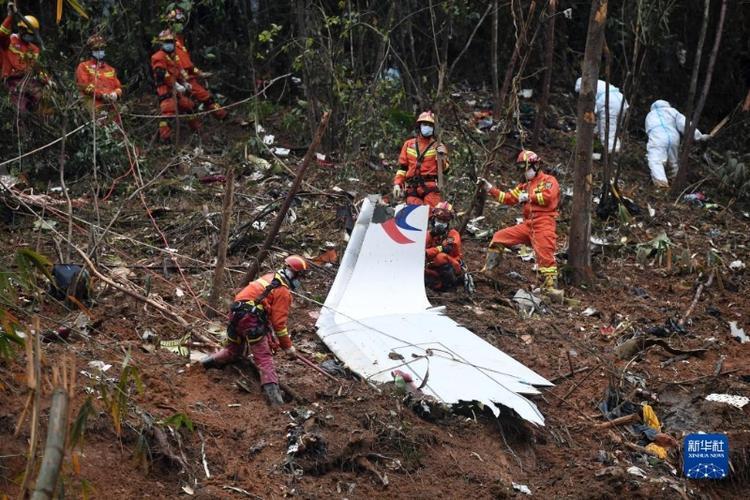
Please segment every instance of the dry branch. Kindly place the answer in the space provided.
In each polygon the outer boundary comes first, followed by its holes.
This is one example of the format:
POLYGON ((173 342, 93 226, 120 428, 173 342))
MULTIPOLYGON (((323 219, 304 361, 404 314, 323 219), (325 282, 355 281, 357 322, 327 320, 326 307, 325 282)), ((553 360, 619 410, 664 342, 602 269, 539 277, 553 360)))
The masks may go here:
POLYGON ((59 386, 53 391, 45 450, 34 492, 31 496, 32 500, 44 500, 52 497, 57 486, 60 469, 65 452, 65 447, 68 417, 69 394, 66 388, 59 386))

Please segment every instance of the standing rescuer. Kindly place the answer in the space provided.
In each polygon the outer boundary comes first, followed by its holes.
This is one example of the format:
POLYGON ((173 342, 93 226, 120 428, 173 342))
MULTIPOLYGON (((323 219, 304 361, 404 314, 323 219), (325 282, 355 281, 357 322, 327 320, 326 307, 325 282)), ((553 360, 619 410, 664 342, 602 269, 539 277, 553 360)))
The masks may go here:
POLYGON ((14 2, 9 2, 7 6, 7 15, 0 27, 0 56, 1 76, 14 106, 21 112, 28 112, 36 108, 42 97, 42 87, 53 84, 46 74, 39 69, 38 64, 40 49, 35 43, 40 25, 36 17, 29 15, 22 16, 17 24, 19 33, 12 33, 13 18, 16 11, 14 2))
POLYGON ((215 102, 212 95, 199 80, 208 78, 211 74, 200 70, 193 63, 189 51, 186 46, 184 37, 182 33, 187 20, 187 16, 183 10, 179 8, 173 8, 163 17, 170 28, 175 35, 175 55, 180 65, 184 77, 191 87, 191 94, 194 99, 202 104, 209 110, 215 110, 212 114, 215 118, 222 120, 226 118, 228 114, 219 104, 215 102))
POLYGON ((559 184, 554 176, 542 172, 541 159, 532 151, 522 149, 517 158, 517 164, 524 168, 525 182, 504 193, 491 185, 487 180, 480 178, 479 181, 492 198, 503 204, 510 205, 523 204, 523 222, 514 226, 497 231, 494 235, 489 247, 484 271, 490 271, 496 267, 501 254, 508 247, 520 244, 530 244, 534 250, 539 270, 544 279, 542 288, 547 291, 557 290, 557 269, 555 257, 556 243, 556 219, 558 215, 557 209, 560 196, 559 184))
MULTIPOLYGON (((174 33, 168 29, 162 31, 157 38, 161 48, 151 56, 151 65, 160 106, 160 114, 164 116, 159 121, 159 137, 164 142, 170 141, 172 130, 170 124, 166 117, 175 116, 177 112, 184 113, 192 113, 195 107, 193 102, 188 96, 191 90, 191 86, 187 81, 175 53, 176 46, 174 33)), ((200 130, 200 120, 194 116, 188 119, 188 123, 191 129, 195 131, 200 130)))
POLYGON ((94 34, 87 41, 87 46, 91 51, 91 58, 81 62, 77 67, 75 76, 77 85, 89 108, 95 107, 97 109, 104 107, 115 116, 115 121, 120 122, 120 118, 113 104, 118 101, 122 95, 122 87, 114 68, 104 61, 106 40, 101 36, 94 34))
POLYGON ((252 282, 236 295, 229 314, 227 331, 228 343, 223 349, 203 359, 201 363, 206 368, 222 366, 241 359, 248 344, 260 376, 262 388, 271 405, 278 405, 283 403, 272 354, 272 348, 279 345, 290 360, 296 358, 296 351, 292 344, 287 325, 289 312, 292 302, 291 291, 299 286, 299 280, 308 272, 308 262, 297 254, 285 258, 285 266, 275 273, 269 273, 252 282))
POLYGON ((437 291, 451 290, 463 282, 462 255, 462 247, 460 234, 456 229, 450 228, 450 223, 454 216, 454 210, 449 202, 440 202, 432 209, 429 220, 429 228, 426 241, 426 257, 425 282, 428 287, 437 291))
POLYGON ((434 139, 435 123, 434 114, 430 111, 425 111, 418 116, 417 123, 417 132, 416 137, 408 140, 403 144, 398 162, 399 168, 393 182, 393 196, 397 201, 405 195, 407 204, 427 205, 434 207, 443 200, 438 185, 438 154, 443 162, 444 173, 447 173, 448 165, 447 156, 447 148, 434 139))

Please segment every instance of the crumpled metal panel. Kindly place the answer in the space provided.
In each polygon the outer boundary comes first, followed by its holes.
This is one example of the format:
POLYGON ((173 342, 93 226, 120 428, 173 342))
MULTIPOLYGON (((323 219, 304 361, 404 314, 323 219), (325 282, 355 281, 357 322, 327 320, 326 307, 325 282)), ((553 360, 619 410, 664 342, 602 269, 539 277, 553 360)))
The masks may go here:
POLYGON ((372 196, 365 200, 337 274, 317 323, 318 335, 337 357, 356 373, 373 382, 388 382, 393 380, 390 371, 398 369, 411 374, 417 386, 425 382, 422 391, 448 404, 475 401, 481 402, 499 415, 498 404, 513 409, 524 419, 540 425, 544 425, 544 418, 534 403, 525 398, 522 394, 538 394, 537 386, 552 386, 549 381, 482 339, 444 314, 441 308, 433 308, 426 297, 423 275, 428 208, 421 206, 399 206, 394 213, 388 213, 388 208, 377 203, 378 197, 372 196))

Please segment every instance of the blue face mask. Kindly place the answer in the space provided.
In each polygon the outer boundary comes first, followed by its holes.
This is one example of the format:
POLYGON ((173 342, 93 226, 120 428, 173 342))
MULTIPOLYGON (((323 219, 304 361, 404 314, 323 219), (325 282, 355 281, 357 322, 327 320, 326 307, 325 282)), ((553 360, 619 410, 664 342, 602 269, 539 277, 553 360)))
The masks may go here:
POLYGON ((27 43, 31 43, 35 41, 35 37, 33 34, 29 33, 25 33, 21 35, 21 39, 25 42, 27 43))
POLYGON ((105 51, 103 50, 95 50, 93 51, 92 52, 92 57, 95 59, 100 61, 104 59, 105 55, 105 51))
POLYGON ((168 42, 162 44, 162 48, 165 52, 170 53, 174 51, 175 50, 175 46, 174 42, 168 42))
POLYGON ((420 134, 424 137, 431 137, 433 134, 434 129, 433 126, 425 124, 420 124, 420 134))

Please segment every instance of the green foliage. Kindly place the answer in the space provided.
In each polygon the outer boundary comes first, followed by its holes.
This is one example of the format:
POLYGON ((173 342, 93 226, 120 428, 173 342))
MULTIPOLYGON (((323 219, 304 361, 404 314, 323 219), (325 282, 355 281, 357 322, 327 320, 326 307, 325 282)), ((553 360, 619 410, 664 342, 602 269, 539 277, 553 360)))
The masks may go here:
POLYGON ((176 413, 164 420, 157 422, 161 425, 172 427, 175 431, 179 431, 183 427, 188 429, 190 432, 194 432, 194 425, 192 421, 187 414, 180 412, 181 413, 176 413))
POLYGON ((721 181, 721 186, 731 191, 732 195, 742 198, 748 198, 750 191, 750 154, 739 155, 733 152, 729 152, 724 163, 719 166, 717 173, 721 181))
POLYGON ((89 396, 79 410, 77 415, 71 426, 69 434, 69 442, 71 448, 82 447, 83 445, 84 436, 88 418, 94 413, 93 405, 90 397, 89 396))
POLYGON ((22 288, 28 292, 38 288, 38 283, 37 279, 40 274, 44 276, 51 281, 53 280, 51 273, 52 264, 48 258, 28 248, 20 248, 16 253, 15 262, 18 270, 16 274, 18 281, 22 288))
POLYGON ((23 346, 24 342, 22 338, 16 333, 16 328, 19 324, 17 319, 8 311, 4 309, 0 309, 0 359, 8 359, 12 357, 13 353, 13 344, 19 346, 23 346))
POLYGON ((138 394, 143 394, 143 385, 138 368, 130 364, 131 358, 129 351, 123 361, 119 379, 116 384, 112 385, 103 378, 99 386, 101 398, 107 410, 111 417, 116 434, 120 436, 122 432, 122 422, 124 417, 128 412, 128 406, 132 387, 134 387, 138 394))

